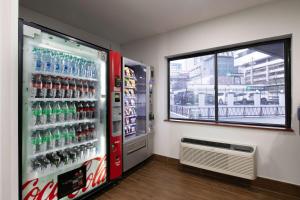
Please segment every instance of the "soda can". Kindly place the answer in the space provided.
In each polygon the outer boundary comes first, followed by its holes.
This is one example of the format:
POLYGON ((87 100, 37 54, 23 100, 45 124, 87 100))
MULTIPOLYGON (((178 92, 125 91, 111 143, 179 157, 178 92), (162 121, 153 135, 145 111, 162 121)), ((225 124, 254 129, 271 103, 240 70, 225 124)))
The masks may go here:
POLYGON ((64 151, 58 151, 57 154, 60 158, 61 159, 61 163, 65 165, 68 165, 70 160, 69 158, 69 154, 64 151))
POLYGON ((31 162, 31 167, 33 172, 37 172, 37 171, 41 170, 41 166, 42 166, 41 162, 37 159, 32 159, 31 162))
POLYGON ((45 157, 47 156, 40 156, 37 158, 41 164, 41 167, 42 171, 49 170, 51 166, 51 163, 49 159, 47 158, 45 157))
POLYGON ((70 161, 73 163, 77 162, 77 153, 74 151, 70 149, 66 149, 66 151, 69 156, 70 161))

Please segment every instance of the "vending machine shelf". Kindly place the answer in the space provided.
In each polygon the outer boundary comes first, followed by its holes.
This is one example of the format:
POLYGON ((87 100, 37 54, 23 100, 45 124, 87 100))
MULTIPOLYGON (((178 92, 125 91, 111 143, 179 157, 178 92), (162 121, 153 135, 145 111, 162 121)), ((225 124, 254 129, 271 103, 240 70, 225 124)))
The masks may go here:
POLYGON ((34 75, 39 75, 50 76, 63 78, 67 78, 80 80, 89 81, 98 82, 99 80, 94 78, 84 77, 77 76, 66 74, 59 73, 55 73, 43 71, 35 71, 31 73, 34 75))
POLYGON ((36 125, 29 128, 31 130, 39 130, 43 129, 54 128, 60 126, 65 126, 74 125, 82 123, 92 123, 96 122, 96 119, 82 119, 84 120, 79 120, 63 122, 56 123, 50 124, 36 125))
POLYGON ((81 101, 85 102, 89 101, 90 102, 94 102, 98 101, 98 99, 92 98, 30 98, 30 101, 33 102, 49 102, 47 101, 52 102, 67 102, 65 101, 72 102, 77 102, 81 101))
POLYGON ((92 160, 95 158, 99 157, 99 155, 94 155, 80 159, 77 159, 77 160, 67 165, 63 164, 57 167, 56 166, 52 166, 49 168, 45 168, 44 170, 32 171, 28 172, 28 177, 32 179, 34 179, 44 177, 53 174, 60 174, 70 170, 71 169, 77 166, 79 165, 77 164, 81 164, 88 161, 88 160, 92 160))
POLYGON ((72 148, 76 146, 84 145, 89 143, 93 143, 98 141, 98 139, 90 139, 92 140, 88 140, 81 142, 71 144, 62 146, 63 147, 57 147, 50 150, 45 151, 36 153, 32 154, 34 155, 29 156, 29 159, 32 159, 39 156, 49 154, 47 153, 52 153, 57 151, 64 150, 68 148, 72 148))

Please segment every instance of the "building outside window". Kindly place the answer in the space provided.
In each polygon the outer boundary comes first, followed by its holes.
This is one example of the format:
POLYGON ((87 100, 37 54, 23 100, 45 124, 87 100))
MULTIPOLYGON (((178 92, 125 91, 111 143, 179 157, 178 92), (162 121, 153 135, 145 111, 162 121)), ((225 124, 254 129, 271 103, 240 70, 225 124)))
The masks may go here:
POLYGON ((200 54, 174 58, 169 58, 169 118, 172 119, 221 122, 230 123, 251 124, 255 125, 289 127, 290 125, 290 73, 290 67, 288 62, 290 41, 289 39, 260 43, 229 49, 200 54))

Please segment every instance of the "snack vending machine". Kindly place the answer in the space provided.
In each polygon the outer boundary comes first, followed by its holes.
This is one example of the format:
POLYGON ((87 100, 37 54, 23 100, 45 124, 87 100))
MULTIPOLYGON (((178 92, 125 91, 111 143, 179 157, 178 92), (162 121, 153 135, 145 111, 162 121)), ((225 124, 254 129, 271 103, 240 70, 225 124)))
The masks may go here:
POLYGON ((35 24, 20 21, 20 40, 19 56, 20 72, 19 99, 20 121, 19 141, 20 151, 19 157, 20 169, 20 199, 29 200, 33 199, 48 200, 84 198, 103 187, 108 182, 107 159, 107 144, 108 140, 107 123, 107 65, 108 51, 97 46, 70 37, 35 24))
POLYGON ((154 118, 153 111, 152 89, 154 77, 154 73, 153 68, 144 64, 127 58, 123 58, 123 67, 122 71, 123 75, 123 171, 125 172, 145 160, 153 154, 153 136, 154 132, 153 127, 153 122, 154 118))

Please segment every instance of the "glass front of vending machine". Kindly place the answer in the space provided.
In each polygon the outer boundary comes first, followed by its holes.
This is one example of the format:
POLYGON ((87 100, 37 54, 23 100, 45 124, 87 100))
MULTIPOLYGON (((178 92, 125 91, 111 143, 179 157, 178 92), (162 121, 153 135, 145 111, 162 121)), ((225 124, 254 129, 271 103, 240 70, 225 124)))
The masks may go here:
POLYGON ((107 51, 101 48, 61 34, 32 23, 20 22, 20 35, 21 39, 20 50, 20 110, 22 114, 20 122, 21 126, 20 137, 20 199, 47 199, 52 200, 61 199, 65 200, 84 197, 107 183, 107 126, 106 122, 107 110, 107 51))

